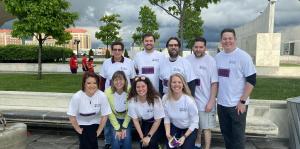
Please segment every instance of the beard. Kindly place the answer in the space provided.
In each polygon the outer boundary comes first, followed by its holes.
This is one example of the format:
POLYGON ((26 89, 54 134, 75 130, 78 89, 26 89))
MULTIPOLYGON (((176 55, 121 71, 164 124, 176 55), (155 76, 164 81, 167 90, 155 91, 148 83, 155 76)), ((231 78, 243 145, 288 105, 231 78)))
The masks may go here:
POLYGON ((199 58, 204 56, 205 54, 205 52, 201 53, 202 52, 197 52, 196 54, 194 51, 194 53, 195 57, 199 58))
POLYGON ((168 51, 170 57, 173 58, 174 58, 178 57, 179 53, 179 51, 173 52, 173 50, 169 51, 171 50, 168 51))

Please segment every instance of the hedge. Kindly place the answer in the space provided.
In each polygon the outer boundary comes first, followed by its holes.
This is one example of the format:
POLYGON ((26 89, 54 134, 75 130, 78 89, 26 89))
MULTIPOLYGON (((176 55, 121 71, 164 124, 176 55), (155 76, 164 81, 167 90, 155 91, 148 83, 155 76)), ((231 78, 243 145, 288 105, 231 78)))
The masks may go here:
MULTIPOLYGON (((39 60, 37 59, 38 55, 38 46, 28 45, 9 45, 5 46, 0 46, 0 62, 3 63, 35 63, 39 60)), ((66 58, 69 58, 73 52, 72 49, 60 47, 46 46, 44 48, 43 46, 42 57, 42 62, 65 62, 66 58)))

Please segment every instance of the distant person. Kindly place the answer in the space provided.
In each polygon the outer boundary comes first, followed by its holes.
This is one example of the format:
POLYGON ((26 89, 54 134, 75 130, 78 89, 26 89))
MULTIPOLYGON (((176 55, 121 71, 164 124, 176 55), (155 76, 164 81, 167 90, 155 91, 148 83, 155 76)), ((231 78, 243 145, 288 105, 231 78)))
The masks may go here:
POLYGON ((87 62, 88 62, 86 54, 84 53, 82 57, 82 68, 83 72, 84 72, 88 71, 87 62))
POLYGON ((186 59, 181 57, 179 54, 181 49, 181 45, 180 40, 176 37, 170 37, 167 42, 166 46, 168 50, 169 57, 166 57, 161 60, 159 66, 159 77, 160 81, 159 84, 160 94, 163 95, 167 93, 168 91, 168 82, 171 75, 176 73, 180 73, 184 78, 187 82, 191 91, 191 92, 194 97, 195 89, 195 81, 196 77, 193 70, 194 68, 186 59))
MULTIPOLYGON (((136 76, 136 74, 134 66, 134 62, 130 59, 123 56, 124 50, 124 45, 122 42, 116 41, 111 44, 112 57, 104 61, 100 69, 100 73, 99 73, 101 78, 100 80, 100 84, 101 90, 104 90, 110 87, 113 83, 112 78, 115 72, 119 71, 123 71, 125 74, 126 78, 126 82, 130 83, 132 79, 136 76)), ((105 145, 105 149, 107 149, 111 146, 112 138, 113 138, 112 134, 113 128, 110 123, 110 121, 107 121, 107 123, 104 129, 105 145)))
POLYGON ((94 63, 93 58, 89 58, 89 59, 87 63, 88 72, 94 72, 94 67, 95 67, 94 63))
POLYGON ((216 97, 218 85, 218 75, 217 70, 216 63, 215 59, 206 53, 206 38, 198 37, 194 40, 194 44, 192 48, 193 53, 185 58, 193 65, 193 69, 197 77, 196 82, 195 95, 195 99, 197 106, 199 114, 199 126, 198 133, 195 145, 195 149, 201 149, 201 135, 203 130, 205 143, 202 149, 211 149, 211 129, 216 128, 216 97))
POLYGON ((197 135, 198 124, 199 120, 197 107, 194 99, 192 96, 188 86, 185 80, 181 74, 177 73, 171 75, 168 83, 169 89, 168 93, 163 96, 163 104, 165 112, 165 116, 164 121, 166 136, 168 140, 167 148, 173 148, 171 141, 176 138, 178 141, 178 148, 183 149, 193 149, 195 145, 195 142, 197 135))
POLYGON ((108 99, 112 112, 113 113, 109 115, 109 120, 112 126, 113 126, 112 137, 112 149, 132 149, 132 139, 131 134, 132 126, 130 117, 128 115, 128 102, 127 98, 128 88, 128 81, 127 81, 125 73, 122 71, 117 71, 113 74, 112 79, 112 83, 111 87, 110 87, 105 90, 105 94, 107 95, 108 99))
POLYGON ((164 56, 162 53, 154 49, 155 39, 154 35, 151 33, 147 33, 143 35, 143 40, 144 50, 137 53, 134 59, 135 64, 135 68, 137 72, 137 75, 141 76, 145 76, 149 78, 153 85, 156 90, 159 91, 159 64, 161 60, 164 56))
POLYGON ((249 54, 244 51, 240 49, 236 46, 236 35, 234 29, 228 28, 227 29, 223 29, 220 35, 221 37, 221 42, 223 50, 217 54, 215 58, 217 64, 219 85, 218 89, 217 102, 218 102, 217 109, 221 131, 225 142, 226 149, 245 149, 245 136, 246 118, 249 100, 249 97, 256 83, 256 72, 255 67, 249 54))
POLYGON ((85 72, 83 76, 81 90, 77 92, 72 96, 69 106, 67 114, 69 115, 69 119, 73 127, 77 133, 79 138, 79 144, 80 142, 79 149, 98 149, 98 140, 97 138, 101 133, 107 120, 109 114, 111 114, 111 110, 107 98, 103 92, 99 90, 99 77, 94 73, 85 72))
POLYGON ((77 73, 78 65, 77 58, 75 54, 73 53, 70 58, 69 65, 70 65, 70 69, 72 74, 76 74, 77 73))
POLYGON ((89 51, 89 58, 94 58, 94 52, 91 48, 89 51))
POLYGON ((129 102, 128 110, 128 114, 132 119, 137 132, 140 139, 140 144, 142 149, 158 149, 159 140, 163 139, 164 135, 163 123, 161 123, 162 117, 163 119, 165 115, 161 100, 158 92, 156 91, 151 82, 147 77, 143 76, 138 76, 140 77, 136 77, 132 85, 132 87, 128 96, 129 102))

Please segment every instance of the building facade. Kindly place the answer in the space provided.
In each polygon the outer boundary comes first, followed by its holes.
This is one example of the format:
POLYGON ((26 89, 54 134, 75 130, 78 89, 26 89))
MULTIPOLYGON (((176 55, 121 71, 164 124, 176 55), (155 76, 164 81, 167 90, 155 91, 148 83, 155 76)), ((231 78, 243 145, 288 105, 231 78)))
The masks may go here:
POLYGON ((13 31, 9 29, 0 29, 0 45, 6 46, 7 45, 13 44, 17 45, 21 45, 22 44, 22 40, 18 38, 12 37, 11 32, 13 31))

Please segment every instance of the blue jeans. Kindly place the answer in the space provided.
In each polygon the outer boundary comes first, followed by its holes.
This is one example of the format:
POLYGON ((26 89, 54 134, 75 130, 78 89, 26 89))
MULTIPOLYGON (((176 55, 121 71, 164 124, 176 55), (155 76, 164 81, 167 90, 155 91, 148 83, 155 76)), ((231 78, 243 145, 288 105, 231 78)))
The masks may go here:
POLYGON ((221 132, 223 136, 226 148, 227 149, 245 149, 245 134, 246 118, 248 106, 246 106, 246 112, 243 113, 238 115, 237 112, 236 107, 226 107, 218 104, 217 107, 217 109, 219 120, 221 132))
MULTIPOLYGON (((177 148, 184 149, 193 149, 195 145, 195 143, 197 136, 197 129, 194 129, 190 135, 186 138, 183 144, 179 147, 177 148)), ((176 138, 180 138, 181 137, 185 134, 188 129, 189 128, 185 129, 182 129, 178 128, 171 123, 170 130, 170 135, 173 136, 175 135, 176 138)), ((168 144, 168 140, 166 145, 167 149, 171 149, 170 148, 168 144)))
POLYGON ((109 119, 108 119, 104 128, 104 134, 105 140, 105 144, 111 144, 112 142, 113 134, 112 136, 113 131, 113 127, 110 122, 109 119))
MULTIPOLYGON (((117 131, 113 130, 112 139, 112 149, 132 149, 132 142, 131 144, 132 137, 131 135, 132 127, 131 121, 128 125, 127 129, 126 130, 126 137, 124 139, 120 140, 116 137, 116 132, 117 131)), ((122 125, 124 120, 125 119, 118 119, 119 124, 122 125)))

